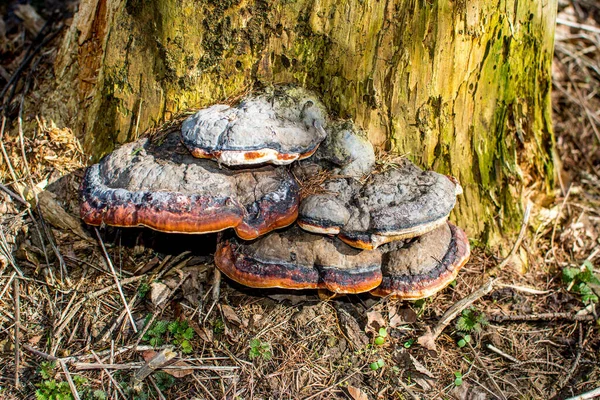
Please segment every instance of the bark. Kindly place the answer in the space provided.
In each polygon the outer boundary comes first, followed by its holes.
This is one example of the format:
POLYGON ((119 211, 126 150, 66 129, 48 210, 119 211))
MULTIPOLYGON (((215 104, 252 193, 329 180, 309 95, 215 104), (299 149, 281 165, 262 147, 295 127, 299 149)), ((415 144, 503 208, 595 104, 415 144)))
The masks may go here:
POLYGON ((351 118, 369 132, 369 139, 377 146, 407 154, 417 165, 457 176, 465 191, 452 217, 472 235, 479 235, 486 244, 493 244, 499 232, 512 232, 519 226, 522 214, 521 197, 524 187, 534 185, 536 190, 550 190, 554 184, 553 137, 550 112, 551 66, 557 0, 278 0, 83 0, 56 62, 57 94, 64 104, 54 118, 77 127, 87 151, 96 158, 184 111, 238 95, 256 84, 296 82, 319 92, 328 108, 339 117, 351 118))

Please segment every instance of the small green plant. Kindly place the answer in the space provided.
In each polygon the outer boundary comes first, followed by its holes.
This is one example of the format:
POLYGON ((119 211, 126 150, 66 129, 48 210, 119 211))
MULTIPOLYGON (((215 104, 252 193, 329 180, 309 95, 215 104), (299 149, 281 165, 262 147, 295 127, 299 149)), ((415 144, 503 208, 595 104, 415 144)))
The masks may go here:
MULTIPOLYGON (((36 385, 38 388, 35 393, 37 400, 72 400, 73 396, 70 388, 68 382, 64 381, 57 381, 54 379, 48 379, 44 378, 44 380, 36 385)), ((90 392, 87 390, 81 390, 81 387, 89 381, 86 378, 78 375, 73 375, 73 381, 79 392, 83 395, 90 392)), ((50 376, 48 374, 49 369, 44 369, 51 366, 48 362, 46 366, 40 368, 40 375, 50 376)), ((103 400, 103 397, 96 397, 96 392, 93 392, 90 397, 95 400, 103 400)), ((105 395, 103 391, 97 391, 100 392, 105 395)), ((50 368, 51 371, 54 368, 50 368)))
POLYGON ((55 374, 54 371, 56 367, 56 363, 53 361, 44 361, 40 363, 40 366, 38 371, 42 378, 42 379, 46 380, 54 377, 55 374))
POLYGON ((383 345, 385 342, 386 338, 388 335, 387 331, 385 327, 381 327, 378 332, 378 336, 374 339, 374 343, 379 346, 383 345))
POLYGON ((479 312, 474 307, 468 308, 470 309, 463 310, 461 315, 458 319, 456 323, 456 329, 459 331, 469 333, 473 332, 477 333, 481 332, 483 326, 490 324, 487 319, 483 313, 479 312))
POLYGON ((194 337, 194 331, 189 325, 187 321, 175 321, 171 322, 165 321, 155 321, 143 337, 143 340, 148 341, 151 346, 156 347, 160 346, 166 342, 170 342, 172 339, 172 344, 178 347, 185 354, 191 353, 193 350, 190 340, 194 337))
POLYGON ((407 349, 410 348, 415 341, 415 339, 410 339, 406 341, 403 345, 403 347, 407 349))
POLYGON ((563 281, 569 284, 567 290, 571 290, 576 293, 580 294, 584 304, 597 303, 599 300, 597 293, 592 289, 591 285, 600 285, 600 279, 593 271, 593 265, 588 259, 582 264, 581 268, 568 268, 570 267, 563 268, 562 273, 563 281))
POLYGON ((53 379, 49 380, 45 380, 38 384, 37 383, 38 388, 35 393, 37 400, 69 400, 73 399, 70 389, 69 385, 66 381, 58 382, 53 379))
POLYGON ((182 352, 183 353, 187 354, 191 353, 193 349, 190 341, 194 336, 194 332, 192 328, 188 325, 187 321, 174 321, 169 324, 168 327, 169 332, 173 335, 173 344, 179 346, 182 352))
POLYGON ((383 359, 378 359, 378 360, 370 364, 369 365, 369 366, 371 370, 375 371, 381 368, 385 365, 385 363, 383 359))
POLYGON ((463 376, 461 372, 459 371, 455 371, 457 372, 454 372, 455 379, 454 382, 455 386, 458 386, 462 385, 463 381, 463 376))
MULTIPOLYGON (((166 321, 155 321, 147 331, 143 337, 143 340, 148 341, 151 346, 156 347, 161 346, 164 342, 164 336, 167 330, 169 323, 166 321)), ((150 318, 148 315, 146 324, 150 318)))
POLYGON ((137 291, 138 297, 143 299, 147 294, 150 290, 150 285, 146 282, 142 282, 139 287, 137 291))
POLYGON ((458 340, 457 343, 460 348, 462 348, 466 346, 467 344, 471 342, 471 336, 468 334, 464 334, 461 339, 458 340))
POLYGON ((270 344, 262 342, 258 339, 252 339, 250 342, 249 359, 253 360, 260 357, 266 360, 271 360, 272 356, 270 344))
POLYGON ((105 392, 101 390, 94 390, 92 395, 94 400, 107 400, 108 398, 106 392, 105 392))
POLYGON ((176 382, 175 378, 173 376, 162 371, 161 371, 154 373, 154 379, 155 377, 157 387, 162 391, 166 390, 173 386, 176 382))
POLYGON ((225 330, 225 325, 222 319, 220 318, 216 318, 216 319, 212 321, 212 323, 213 333, 218 334, 220 334, 224 332, 225 330))

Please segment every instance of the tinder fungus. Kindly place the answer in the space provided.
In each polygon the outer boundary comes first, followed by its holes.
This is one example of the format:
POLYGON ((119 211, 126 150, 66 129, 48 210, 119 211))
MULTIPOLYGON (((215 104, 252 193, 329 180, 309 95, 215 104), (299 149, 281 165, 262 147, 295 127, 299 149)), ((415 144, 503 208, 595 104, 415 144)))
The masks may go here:
POLYGON ((333 174, 351 177, 359 178, 372 172, 375 164, 375 154, 373 146, 368 140, 366 133, 360 129, 350 121, 343 121, 332 124, 327 130, 328 136, 318 149, 314 156, 307 160, 309 162, 316 162, 323 166, 333 174))
POLYGON ((165 232, 192 233, 207 233, 233 228, 239 236, 245 239, 253 239, 274 229, 283 227, 293 223, 297 216, 299 197, 299 187, 291 174, 284 168, 265 167, 251 170, 228 170, 209 160, 195 159, 180 143, 179 132, 167 136, 162 143, 153 143, 146 138, 121 147, 87 170, 81 188, 81 218, 90 225, 104 224, 123 227, 142 226, 165 232))
POLYGON ((311 234, 295 226, 281 231, 277 231, 251 242, 241 241, 234 237, 220 240, 215 255, 215 263, 220 270, 231 279, 244 285, 256 288, 327 289, 336 293, 358 293, 368 291, 378 286, 381 281, 381 255, 379 251, 363 251, 353 248, 334 238, 311 234))
POLYGON ((470 252, 469 242, 464 232, 459 228, 447 222, 438 228, 419 237, 406 242, 395 242, 386 244, 377 249, 382 252, 382 270, 383 276, 382 283, 370 293, 377 296, 389 296, 400 299, 413 300, 429 297, 445 287, 455 279, 459 271, 469 258, 470 252))
POLYGON ((446 221, 456 202, 456 195, 461 193, 461 188, 455 179, 432 171, 424 171, 403 158, 398 165, 380 173, 373 173, 364 183, 355 179, 334 176, 324 182, 317 193, 307 196, 300 204, 298 223, 305 230, 316 233, 339 235, 340 239, 352 246, 363 249, 372 249, 389 242, 419 236, 443 225, 446 221))
POLYGON ((186 120, 182 126, 183 141, 195 157, 213 159, 227 166, 247 166, 268 163, 280 165, 288 164, 296 160, 306 158, 313 154, 326 136, 324 128, 327 113, 323 105, 316 96, 302 88, 285 86, 249 96, 236 105, 218 104, 201 110, 186 120))

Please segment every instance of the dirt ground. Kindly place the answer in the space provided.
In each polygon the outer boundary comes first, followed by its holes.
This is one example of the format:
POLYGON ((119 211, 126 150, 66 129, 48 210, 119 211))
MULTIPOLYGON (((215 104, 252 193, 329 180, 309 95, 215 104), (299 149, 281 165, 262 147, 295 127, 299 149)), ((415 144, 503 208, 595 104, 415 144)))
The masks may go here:
POLYGON ((553 72, 553 106, 558 157, 562 164, 560 186, 553 195, 531 194, 531 212, 512 252, 477 248, 454 284, 426 301, 401 302, 361 295, 327 298, 324 293, 248 289, 217 275, 211 257, 217 236, 166 235, 142 229, 84 229, 79 221, 77 192, 86 160, 74 133, 26 110, 23 99, 36 95, 36 79, 50 72, 60 33, 60 21, 68 19, 74 4, 58 1, 12 1, 0 6, 0 93, 2 116, 0 178, 0 399, 122 399, 273 399, 378 399, 564 399, 600 389, 600 340, 598 320, 600 228, 600 4, 595 0, 560 1, 553 72), (166 360, 175 354, 174 363, 156 370, 140 368, 146 360, 166 360), (19 116, 25 121, 20 131, 19 116))

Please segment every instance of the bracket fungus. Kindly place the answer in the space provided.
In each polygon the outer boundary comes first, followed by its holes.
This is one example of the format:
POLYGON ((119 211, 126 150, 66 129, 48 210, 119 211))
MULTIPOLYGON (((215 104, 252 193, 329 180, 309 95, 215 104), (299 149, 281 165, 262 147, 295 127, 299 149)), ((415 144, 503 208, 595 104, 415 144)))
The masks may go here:
POLYGON ((469 258, 470 248, 468 240, 464 232, 459 228, 449 223, 447 223, 430 232, 406 242, 395 242, 386 244, 377 249, 382 252, 382 283, 370 293, 382 297, 386 296, 406 300, 415 300, 431 296, 451 283, 456 277, 459 271, 469 258))
POLYGON ((183 122, 181 130, 163 134, 159 140, 142 139, 121 147, 87 170, 81 185, 81 217, 88 224, 124 227, 145 226, 159 231, 182 233, 208 233, 233 228, 237 234, 220 234, 214 258, 216 266, 231 279, 247 286, 258 288, 325 289, 335 293, 362 293, 406 299, 417 299, 432 295, 450 283, 470 256, 469 244, 464 232, 446 221, 462 189, 455 179, 432 171, 424 171, 405 159, 384 171, 375 169, 375 152, 365 133, 350 121, 335 121, 325 131, 326 109, 315 96, 301 88, 283 86, 248 96, 236 106, 215 105, 199 111, 183 122), (283 166, 302 159, 291 168, 283 166))
POLYGON ((359 293, 368 291, 378 286, 381 281, 381 254, 377 251, 363 251, 353 248, 334 238, 308 233, 295 226, 282 231, 277 231, 251 242, 243 242, 234 237, 220 240, 215 255, 215 263, 220 270, 231 279, 246 286, 257 288, 326 289, 336 293, 359 293))
POLYGON ((328 170, 337 175, 359 178, 372 172, 376 159, 373 145, 369 142, 366 134, 350 121, 340 121, 330 125, 327 130, 328 135, 315 154, 308 162, 313 162, 313 160, 318 164, 324 165, 328 170))
POLYGON ((388 243, 375 250, 360 250, 347 245, 336 238, 309 233, 294 226, 285 230, 273 232, 252 242, 245 242, 233 237, 219 240, 215 257, 215 265, 229 278, 246 286, 257 288, 326 289, 335 293, 360 293, 368 291, 375 296, 389 296, 400 299, 413 300, 431 296, 448 285, 453 280, 469 257, 469 243, 463 231, 451 224, 447 223, 420 237, 411 240, 388 243))
POLYGON ((222 168, 212 161, 196 159, 181 145, 179 134, 169 134, 162 144, 153 144, 146 138, 121 147, 87 170, 81 186, 81 218, 90 225, 104 224, 121 227, 144 226, 160 231, 183 233, 207 233, 233 228, 239 236, 245 239, 253 239, 274 229, 284 227, 294 222, 297 216, 299 197, 299 187, 292 175, 285 169, 268 166, 259 169, 234 171, 222 168))
POLYGON ((195 157, 214 159, 228 166, 247 166, 268 163, 280 165, 289 164, 296 160, 307 158, 313 154, 327 135, 324 129, 327 112, 318 98, 304 89, 288 86, 275 88, 271 93, 262 93, 245 98, 237 105, 232 107, 225 104, 218 104, 201 110, 183 122, 182 129, 183 141, 195 157))
POLYGON ((437 228, 445 223, 456 202, 456 195, 461 193, 462 189, 455 179, 432 171, 423 171, 407 160, 403 159, 397 168, 391 168, 381 173, 374 173, 364 184, 353 178, 334 178, 327 181, 322 185, 323 192, 307 196, 301 203, 299 211, 298 224, 304 229, 314 233, 337 234, 341 240, 355 247, 365 249, 373 249, 385 243, 418 236, 437 228))

